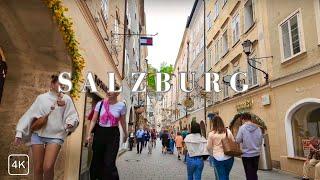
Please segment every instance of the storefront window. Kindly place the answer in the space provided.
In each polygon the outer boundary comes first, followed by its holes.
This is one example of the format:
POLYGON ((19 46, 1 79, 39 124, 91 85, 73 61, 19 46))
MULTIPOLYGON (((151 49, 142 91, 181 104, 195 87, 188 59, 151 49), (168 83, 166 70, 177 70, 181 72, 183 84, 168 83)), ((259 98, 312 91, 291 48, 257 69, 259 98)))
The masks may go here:
POLYGON ((294 155, 300 157, 305 157, 309 154, 309 150, 308 146, 310 137, 320 137, 320 105, 316 104, 308 104, 310 105, 306 105, 299 109, 293 114, 292 119, 292 133, 293 137, 294 155))

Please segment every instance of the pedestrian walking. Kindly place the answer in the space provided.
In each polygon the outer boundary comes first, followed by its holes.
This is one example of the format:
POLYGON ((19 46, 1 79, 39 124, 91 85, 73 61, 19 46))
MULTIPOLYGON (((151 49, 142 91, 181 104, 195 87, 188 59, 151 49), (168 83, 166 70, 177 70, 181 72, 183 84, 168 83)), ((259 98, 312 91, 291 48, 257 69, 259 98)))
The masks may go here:
POLYGON ((169 146, 169 135, 167 130, 164 130, 161 136, 162 144, 162 153, 165 154, 167 153, 167 149, 169 146))
POLYGON ((164 130, 162 129, 159 133, 159 139, 162 140, 162 135, 164 130))
POLYGON ((181 160, 182 151, 183 143, 183 138, 180 132, 177 132, 177 136, 175 138, 175 142, 178 154, 178 160, 181 160))
POLYGON ((144 147, 146 147, 149 141, 151 136, 149 130, 150 129, 145 129, 144 134, 144 147))
POLYGON ((169 136, 169 142, 168 151, 171 155, 172 154, 174 153, 174 148, 175 140, 174 142, 175 137, 173 132, 171 132, 169 136))
POLYGON ((147 147, 148 145, 148 154, 152 154, 152 149, 153 149, 152 145, 153 147, 152 142, 151 142, 149 143, 148 143, 147 147))
MULTIPOLYGON (((186 149, 185 143, 183 140, 183 147, 182 151, 183 149, 184 159, 184 163, 186 163, 187 154, 186 149)), ((184 140, 185 138, 189 133, 187 128, 185 127, 181 133, 181 134, 183 138, 184 140)))
POLYGON ((4 83, 7 75, 8 69, 4 53, 1 47, 0 48, 0 105, 1 103, 2 95, 3 93, 4 83))
POLYGON ((309 178, 309 172, 312 167, 315 167, 315 177, 313 177, 317 180, 320 179, 320 140, 316 137, 312 137, 310 138, 310 142, 309 149, 310 147, 310 152, 303 166, 303 180, 308 180, 309 178))
POLYGON ((143 147, 143 142, 144 142, 143 140, 144 132, 142 127, 140 127, 136 132, 137 148, 137 154, 141 154, 143 147))
POLYGON ((155 148, 156 146, 157 134, 155 129, 152 129, 151 136, 152 147, 155 148))
POLYGON ((58 81, 58 76, 54 75, 51 78, 51 84, 50 91, 38 96, 34 102, 24 115, 20 119, 16 128, 15 145, 19 145, 23 142, 30 142, 31 146, 33 162, 33 179, 38 180, 46 179, 47 180, 54 180, 54 169, 56 160, 64 140, 67 136, 69 134, 75 130, 79 123, 79 117, 72 100, 68 95, 59 93, 59 86, 61 85, 58 81))
MULTIPOLYGON (((93 152, 93 156, 90 168, 90 180, 103 179, 118 180, 119 178, 118 171, 116 165, 116 160, 119 148, 120 139, 119 124, 120 123, 124 134, 123 138, 123 142, 126 142, 127 138, 126 123, 126 105, 122 102, 118 101, 119 92, 113 92, 107 91, 107 98, 102 100, 97 103, 93 117, 91 121, 87 139, 88 143, 93 141, 92 148, 93 152)), ((116 87, 116 90, 119 90, 119 87, 116 87)))
POLYGON ((220 116, 215 116, 215 117, 212 122, 212 130, 209 134, 208 137, 208 141, 207 148, 210 154, 211 154, 210 163, 213 164, 215 170, 216 178, 220 180, 229 180, 229 175, 233 165, 234 161, 234 157, 229 156, 225 155, 223 147, 222 140, 225 138, 229 138, 233 141, 236 141, 235 140, 230 130, 225 128, 223 121, 220 116), (226 136, 226 132, 227 134, 229 136, 226 136))
POLYGON ((207 141, 201 134, 200 124, 195 122, 194 121, 191 125, 191 132, 189 135, 188 134, 184 140, 186 144, 187 150, 188 148, 187 159, 187 170, 188 180, 201 180, 201 177, 204 165, 204 160, 206 160, 209 155, 209 154, 206 147, 207 143, 207 141))
POLYGON ((261 150, 262 140, 262 132, 259 126, 258 126, 252 122, 252 119, 251 114, 247 113, 242 113, 239 118, 241 119, 244 124, 240 127, 238 133, 236 137, 236 142, 241 143, 242 152, 243 152, 242 156, 242 160, 247 180, 256 180, 258 179, 257 170, 258 172, 259 159, 261 150))
POLYGON ((133 131, 132 130, 129 134, 129 150, 132 151, 134 143, 135 136, 133 131))

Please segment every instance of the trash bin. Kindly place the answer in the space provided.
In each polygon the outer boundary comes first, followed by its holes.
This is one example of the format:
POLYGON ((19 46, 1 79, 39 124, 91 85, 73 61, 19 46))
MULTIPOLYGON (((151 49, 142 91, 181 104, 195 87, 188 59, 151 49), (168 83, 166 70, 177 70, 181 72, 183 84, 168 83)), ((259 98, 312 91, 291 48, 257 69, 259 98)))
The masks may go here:
POLYGON ((259 162, 259 169, 262 170, 272 170, 272 163, 271 159, 270 148, 268 134, 264 134, 263 137, 263 139, 262 144, 260 157, 259 162))

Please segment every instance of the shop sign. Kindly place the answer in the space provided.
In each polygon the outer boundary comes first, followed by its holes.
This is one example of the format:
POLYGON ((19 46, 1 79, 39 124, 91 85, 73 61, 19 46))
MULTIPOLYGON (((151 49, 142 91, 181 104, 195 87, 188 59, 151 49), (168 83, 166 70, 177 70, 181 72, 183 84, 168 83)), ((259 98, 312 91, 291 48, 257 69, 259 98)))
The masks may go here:
POLYGON ((267 95, 263 95, 261 98, 262 100, 262 104, 263 106, 270 105, 270 98, 269 94, 265 94, 267 95))
POLYGON ((309 155, 310 151, 310 144, 312 142, 308 139, 302 139, 303 148, 304 156, 307 157, 309 155))
POLYGON ((236 103, 236 108, 238 112, 241 111, 248 109, 250 109, 252 107, 253 103, 254 102, 250 99, 251 100, 246 100, 237 104, 236 103))

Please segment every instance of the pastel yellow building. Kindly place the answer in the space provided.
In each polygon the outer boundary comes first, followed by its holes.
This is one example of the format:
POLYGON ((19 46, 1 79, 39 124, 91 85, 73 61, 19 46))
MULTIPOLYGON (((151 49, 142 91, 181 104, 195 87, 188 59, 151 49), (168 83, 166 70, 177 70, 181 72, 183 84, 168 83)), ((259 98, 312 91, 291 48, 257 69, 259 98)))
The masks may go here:
MULTIPOLYGON (((248 111, 259 117, 267 127, 266 133, 269 137, 271 157, 273 167, 292 172, 301 175, 303 160, 307 153, 303 144, 310 136, 319 136, 316 116, 319 112, 319 96, 316 92, 320 89, 317 83, 319 76, 319 71, 317 67, 320 62, 319 57, 318 41, 319 37, 318 30, 319 6, 315 6, 320 2, 311 0, 307 2, 295 1, 256 1, 252 0, 242 1, 225 1, 220 0, 210 2, 207 12, 212 13, 212 26, 207 35, 209 54, 208 61, 212 61, 212 72, 219 72, 224 75, 229 75, 238 71, 247 72, 247 78, 243 80, 251 87, 246 93, 239 94, 231 91, 229 86, 224 85, 221 93, 214 98, 214 104, 210 108, 210 112, 217 113, 224 118, 226 125, 232 125, 237 126, 235 115, 242 111, 248 111), (266 83, 265 74, 249 65, 241 44, 246 40, 250 40, 253 44, 251 57, 256 60, 249 60, 251 64, 257 68, 261 69, 269 74, 269 81, 266 83), (268 57, 270 58, 258 59, 261 57, 268 57)), ((242 77, 239 82, 241 87, 242 77)))
MULTIPOLYGON (((319 85, 320 76, 319 72, 320 54, 319 46, 320 32, 320 8, 318 0, 308 0, 304 1, 294 0, 245 0, 241 1, 235 0, 213 0, 206 2, 206 52, 207 71, 220 73, 220 83, 221 93, 207 94, 207 113, 219 114, 224 119, 225 125, 230 127, 235 134, 241 123, 237 118, 238 114, 245 111, 253 114, 257 123, 266 128, 264 132, 269 140, 266 150, 271 152, 272 167, 302 175, 302 168, 308 149, 305 145, 311 136, 320 137, 319 125, 320 105, 319 85), (237 88, 242 88, 244 83, 249 85, 249 90, 243 93, 237 93, 231 89, 227 79, 236 72, 245 72, 247 76, 240 76, 237 80, 237 88), (251 53, 249 57, 244 53, 242 43, 249 39, 252 43, 251 53), (268 79, 266 75, 262 71, 268 73, 268 79)), ((205 119, 199 109, 196 115, 198 122, 205 119)), ((172 122, 172 126, 177 127, 185 122, 177 120, 172 122)), ((181 52, 179 52, 175 68, 184 62, 179 60, 181 52)), ((206 117, 206 134, 210 129, 210 122, 206 117)), ((190 124, 192 117, 191 114, 186 123, 190 124)), ((203 1, 196 1, 195 6, 203 1)), ((191 32, 188 36, 192 38, 191 32)), ((203 11, 198 13, 203 15, 203 11)))
MULTIPOLYGON (((25 153, 30 155, 28 147, 16 147, 12 145, 17 122, 34 100, 36 96, 49 90, 50 76, 59 72, 74 72, 70 54, 67 50, 64 40, 64 29, 59 27, 56 22, 57 18, 53 18, 52 10, 46 5, 45 1, 32 0, 27 2, 19 1, 2 0, 0 4, 0 45, 4 52, 9 71, 6 77, 0 110, 0 118, 3 122, 0 131, 7 135, 0 142, 1 150, 0 179, 9 179, 7 168, 7 159, 9 154, 25 153)), ((75 39, 79 42, 78 49, 85 62, 85 67, 82 72, 84 78, 88 71, 93 72, 98 93, 80 93, 79 98, 74 100, 80 119, 80 123, 77 129, 65 141, 57 161, 55 169, 55 179, 75 180, 88 177, 88 171, 91 155, 90 148, 86 147, 84 139, 86 135, 88 123, 87 117, 97 101, 105 97, 106 89, 108 84, 107 77, 107 72, 115 72, 116 83, 123 85, 124 89, 129 89, 130 82, 123 78, 129 73, 128 69, 132 66, 130 62, 125 62, 125 43, 123 35, 128 24, 128 15, 127 0, 63 0, 60 5, 68 10, 63 14, 72 21, 72 30, 75 39)), ((123 92, 120 99, 126 102, 128 114, 132 113, 132 101, 128 92, 123 92)), ((136 16, 144 16, 143 0, 135 6, 143 11, 136 16)), ((32 179, 32 167, 28 178, 32 179)), ((140 23, 139 28, 146 25, 140 23)), ((139 44, 138 39, 135 44, 139 44)), ((130 121, 128 116, 126 121, 130 121)))

